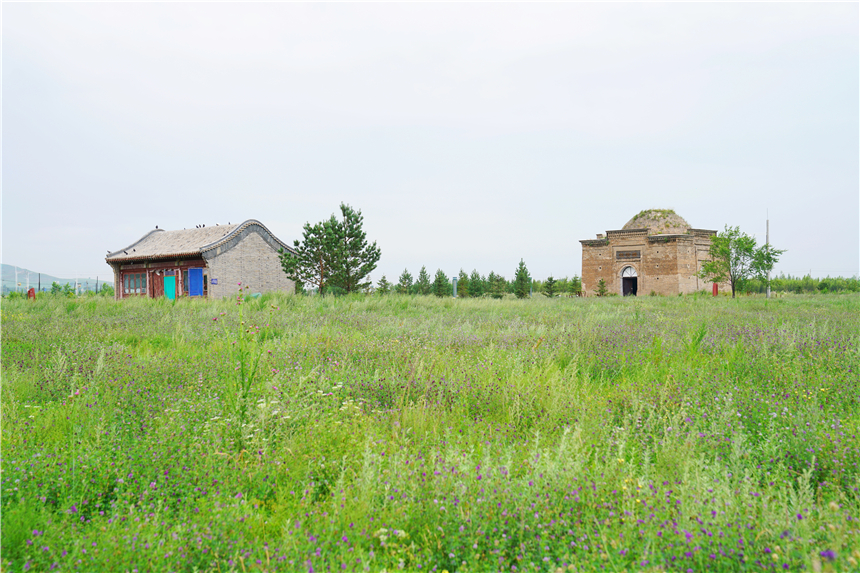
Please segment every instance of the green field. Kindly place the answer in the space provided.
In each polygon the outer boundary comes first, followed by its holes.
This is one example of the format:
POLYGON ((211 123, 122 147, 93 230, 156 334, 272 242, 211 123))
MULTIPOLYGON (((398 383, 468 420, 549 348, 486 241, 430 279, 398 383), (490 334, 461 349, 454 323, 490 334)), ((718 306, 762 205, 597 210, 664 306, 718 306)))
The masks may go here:
POLYGON ((498 300, 395 296, 323 297, 262 296, 244 303, 50 298, 2 303, 2 571, 497 571, 857 571, 860 567, 860 295, 716 299, 710 297, 498 300))

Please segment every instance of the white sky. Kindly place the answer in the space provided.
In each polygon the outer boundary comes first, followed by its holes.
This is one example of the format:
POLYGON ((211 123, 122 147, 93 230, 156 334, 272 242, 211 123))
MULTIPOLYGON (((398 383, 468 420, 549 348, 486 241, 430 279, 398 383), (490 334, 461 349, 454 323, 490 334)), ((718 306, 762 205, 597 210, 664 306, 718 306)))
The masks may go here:
POLYGON ((369 239, 378 241, 383 257, 373 277, 395 281, 402 270, 494 271, 510 278, 521 257, 536 278, 580 274, 581 240, 620 226, 643 208, 673 208, 696 228, 721 229, 729 223, 764 240, 766 212, 770 214, 772 244, 788 250, 775 270, 794 274, 849 275, 860 274, 860 181, 858 3, 602 4, 141 4, 2 4, 2 261, 57 276, 110 274, 103 254, 129 244, 154 227, 173 229, 258 218, 286 243, 301 237, 302 224, 327 218, 344 201, 362 210, 369 239))

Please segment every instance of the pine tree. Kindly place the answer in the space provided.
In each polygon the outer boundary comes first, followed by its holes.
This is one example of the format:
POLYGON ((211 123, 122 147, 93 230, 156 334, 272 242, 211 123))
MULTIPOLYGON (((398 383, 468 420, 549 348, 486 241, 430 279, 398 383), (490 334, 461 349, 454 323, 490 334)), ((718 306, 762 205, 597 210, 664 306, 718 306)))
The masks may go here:
POLYGON ((285 251, 282 247, 279 251, 279 256, 282 267, 288 278, 302 285, 310 284, 316 286, 320 294, 325 294, 326 290, 338 263, 340 244, 338 226, 338 222, 333 215, 329 220, 312 225, 306 223, 303 228, 303 239, 294 241, 294 252, 285 251))
POLYGON ((390 294, 392 285, 386 279, 384 274, 378 282, 376 292, 381 295, 385 295, 390 294))
POLYGON ((503 277, 491 271, 487 277, 487 290, 492 298, 502 299, 507 289, 507 283, 503 277))
POLYGON ((424 295, 429 295, 431 291, 431 286, 430 279, 425 266, 423 266, 419 272, 418 278, 416 282, 413 287, 413 291, 417 294, 424 295))
POLYGON ((372 283, 366 279, 375 268, 381 256, 381 252, 375 242, 369 245, 363 230, 363 217, 360 210, 355 210, 349 205, 341 203, 340 207, 342 218, 337 227, 338 237, 340 244, 337 250, 337 262, 332 278, 332 283, 348 292, 360 292, 370 287, 372 283))
POLYGON ((550 298, 554 297, 556 293, 556 284, 557 282, 552 276, 548 277, 543 286, 543 291, 546 296, 550 298))
POLYGON ((408 269, 404 269, 403 273, 400 276, 399 281, 395 289, 398 294, 410 294, 412 291, 413 283, 413 279, 412 275, 408 271, 408 269))
POLYGON ((576 275, 569 281, 569 288, 568 292, 574 296, 582 296, 582 285, 580 277, 576 275))
POLYGON ((485 291, 484 286, 485 280, 481 276, 476 269, 472 271, 469 280, 468 287, 469 297, 481 297, 485 291))
POLYGON ((312 225, 306 223, 303 228, 303 238, 294 242, 294 252, 279 250, 280 260, 283 270, 291 280, 295 281, 299 293, 307 283, 316 286, 321 295, 330 292, 360 292, 368 290, 372 284, 367 278, 376 267, 381 255, 376 243, 368 244, 365 233, 362 228, 363 218, 360 212, 343 203, 340 207, 342 219, 338 220, 333 214, 329 220, 312 225))
POLYGON ((458 276, 458 280, 457 295, 460 297, 469 297, 469 278, 465 271, 461 268, 458 276))
POLYGON ((432 287, 432 292, 435 296, 440 297, 450 296, 452 292, 451 285, 445 273, 441 269, 437 269, 432 287))
POLYGON ((516 270, 514 282, 514 294, 521 299, 529 296, 531 278, 522 258, 516 270))
POLYGON ((594 291, 598 297, 605 297, 608 293, 608 289, 605 280, 601 278, 598 282, 594 291))

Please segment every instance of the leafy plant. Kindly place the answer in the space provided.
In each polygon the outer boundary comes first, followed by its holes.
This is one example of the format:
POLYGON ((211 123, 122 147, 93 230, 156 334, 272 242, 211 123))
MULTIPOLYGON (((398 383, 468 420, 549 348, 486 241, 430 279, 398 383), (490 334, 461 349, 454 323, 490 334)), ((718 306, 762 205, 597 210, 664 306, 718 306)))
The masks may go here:
POLYGON ((711 244, 709 248, 710 260, 703 262, 699 275, 703 279, 719 283, 730 282, 733 299, 736 295, 736 291, 742 287, 746 281, 753 277, 763 280, 767 274, 785 251, 772 248, 768 243, 757 248, 756 239, 740 231, 739 227, 730 227, 726 225, 725 230, 711 237, 711 244))
POLYGON ((247 286, 243 288, 240 282, 234 305, 238 307, 237 319, 231 326, 224 317, 228 314, 224 312, 212 320, 220 322, 223 339, 228 349, 229 363, 225 374, 230 391, 229 397, 232 404, 236 422, 234 428, 236 451, 242 451, 246 440, 245 430, 249 420, 249 410, 254 400, 253 392, 257 384, 260 371, 260 362, 263 352, 261 341, 261 329, 260 325, 246 324, 244 317, 244 309, 247 286))

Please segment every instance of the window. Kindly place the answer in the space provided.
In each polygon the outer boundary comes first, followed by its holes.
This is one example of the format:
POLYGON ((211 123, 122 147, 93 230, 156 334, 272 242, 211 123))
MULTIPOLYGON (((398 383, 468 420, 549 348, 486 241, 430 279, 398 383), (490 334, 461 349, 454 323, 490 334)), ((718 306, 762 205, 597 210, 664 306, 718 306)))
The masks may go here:
POLYGON ((208 275, 204 273, 203 278, 203 295, 204 297, 208 297, 208 275))
POLYGON ((189 293, 189 284, 188 269, 182 271, 182 284, 183 294, 187 296, 189 293))
POLYGON ((140 294, 146 294, 146 273, 133 273, 129 274, 125 274, 123 281, 123 295, 140 294))

